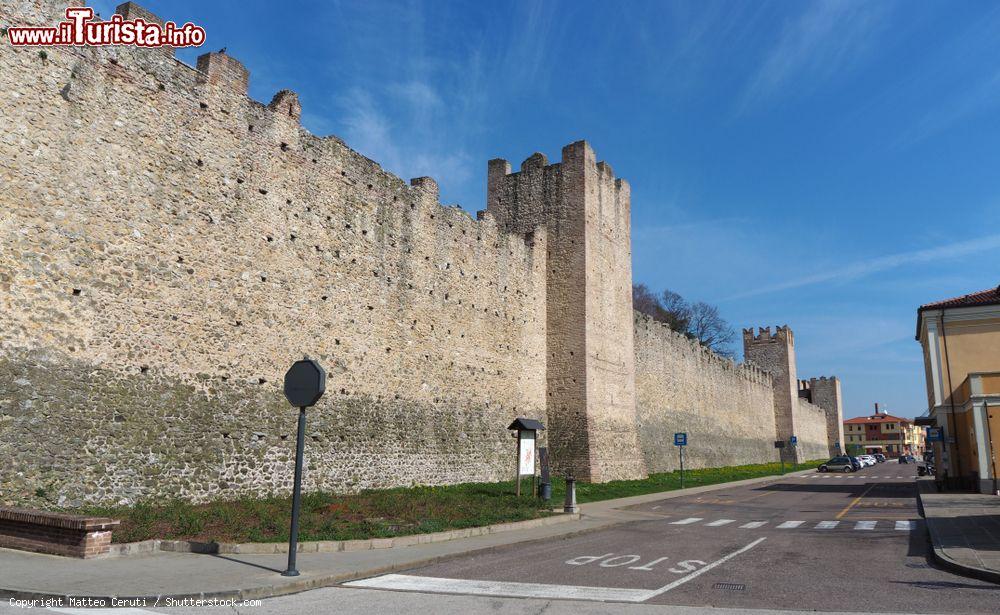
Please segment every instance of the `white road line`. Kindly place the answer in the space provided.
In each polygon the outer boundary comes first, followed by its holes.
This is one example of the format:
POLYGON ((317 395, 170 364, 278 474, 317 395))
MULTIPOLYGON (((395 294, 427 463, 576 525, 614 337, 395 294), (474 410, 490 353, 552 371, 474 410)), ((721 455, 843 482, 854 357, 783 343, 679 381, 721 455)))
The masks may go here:
POLYGON ((815 525, 815 529, 832 529, 836 527, 839 523, 839 521, 821 521, 815 525))
POLYGON ((755 529, 767 524, 767 521, 754 521, 738 526, 742 529, 755 529))
POLYGON ((684 525, 695 523, 704 519, 702 518, 688 518, 672 522, 669 524, 684 525))
POLYGON ((134 608, 71 608, 49 607, 46 609, 48 610, 69 615, 155 615, 153 611, 134 608))
POLYGON ((737 550, 697 570, 686 576, 676 580, 658 589, 648 592, 647 597, 643 600, 647 600, 673 589, 730 560, 738 555, 748 551, 766 539, 766 537, 762 537, 737 550))
MULTIPOLYGON (((660 588, 654 590, 560 585, 457 579, 391 574, 344 583, 348 587, 354 587, 437 593, 463 594, 539 598, 572 599, 597 601, 642 602, 669 591, 717 567, 763 542, 767 537, 761 537, 745 546, 678 579, 660 588)), ((92 615, 95 610, 86 610, 92 615)))
POLYGON ((345 586, 436 593, 445 593, 534 598, 573 599, 601 601, 641 602, 649 598, 650 590, 527 583, 474 580, 428 577, 394 574, 388 574, 377 577, 346 583, 345 586))
POLYGON ((778 529, 793 529, 798 527, 805 523, 804 521, 799 521, 787 521, 782 523, 777 526, 778 529))
POLYGON ((877 521, 858 521, 855 525, 854 530, 874 530, 877 524, 877 521))
POLYGON ((909 520, 897 520, 895 523, 895 530, 907 531, 911 530, 913 526, 913 522, 909 520))
POLYGON ((841 478, 845 478, 841 475, 837 475, 833 477, 839 479, 841 478))
POLYGON ((661 508, 661 505, 657 505, 652 507, 652 510, 655 510, 661 508))
POLYGON ((709 527, 717 527, 726 525, 734 522, 736 520, 728 519, 721 519, 705 524, 705 525, 709 527))

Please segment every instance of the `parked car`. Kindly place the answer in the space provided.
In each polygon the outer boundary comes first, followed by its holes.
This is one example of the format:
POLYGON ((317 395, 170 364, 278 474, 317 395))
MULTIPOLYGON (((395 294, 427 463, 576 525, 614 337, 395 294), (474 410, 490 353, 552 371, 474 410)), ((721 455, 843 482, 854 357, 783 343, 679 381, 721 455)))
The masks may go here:
POLYGON ((862 467, 869 466, 874 466, 876 463, 875 458, 871 455, 866 454, 862 455, 859 455, 858 458, 862 463, 862 467))
POLYGON ((851 456, 853 457, 849 457, 854 467, 854 471, 855 471, 859 470, 865 466, 862 463, 858 458, 859 457, 855 457, 851 456))
POLYGON ((832 471, 843 472, 851 472, 855 470, 854 465, 850 457, 844 456, 837 456, 822 464, 818 468, 818 472, 828 472, 832 471))
POLYGON ((935 469, 933 465, 927 462, 918 465, 918 475, 922 476, 927 475, 932 475, 935 473, 935 469))
POLYGON ((886 458, 884 454, 878 453, 874 455, 875 458, 878 463, 882 463, 886 461, 886 458))

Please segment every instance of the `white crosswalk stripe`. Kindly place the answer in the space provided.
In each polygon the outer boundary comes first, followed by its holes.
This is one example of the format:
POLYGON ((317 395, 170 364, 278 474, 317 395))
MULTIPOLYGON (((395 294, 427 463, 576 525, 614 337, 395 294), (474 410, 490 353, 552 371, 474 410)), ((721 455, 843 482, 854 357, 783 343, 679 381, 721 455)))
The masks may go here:
MULTIPOLYGON (((848 522, 843 523, 839 520, 822 520, 818 521, 788 520, 779 523, 773 527, 783 530, 798 529, 833 530, 838 528, 843 529, 847 527, 855 531, 872 531, 878 528, 878 520, 860 520, 854 521, 853 526, 848 526, 848 522)), ((721 527, 736 524, 739 529, 761 529, 772 521, 756 520, 740 524, 738 520, 722 518, 707 521, 701 525, 708 527, 721 527)), ((895 520, 894 525, 894 531, 909 531, 915 529, 915 522, 911 520, 895 520)), ((691 517, 668 522, 672 525, 691 525, 706 521, 702 517, 691 517)))

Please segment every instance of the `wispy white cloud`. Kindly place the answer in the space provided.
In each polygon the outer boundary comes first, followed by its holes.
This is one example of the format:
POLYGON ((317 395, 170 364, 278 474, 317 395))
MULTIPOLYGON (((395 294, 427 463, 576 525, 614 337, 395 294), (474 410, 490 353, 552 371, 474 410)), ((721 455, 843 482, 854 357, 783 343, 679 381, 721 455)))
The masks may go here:
POLYGON ((780 283, 762 286, 729 296, 725 300, 738 299, 792 289, 815 284, 830 282, 843 282, 903 266, 959 258, 988 251, 1000 249, 1000 233, 974 239, 923 249, 883 256, 848 264, 844 266, 819 273, 800 277, 780 283))
MULTIPOLYGON (((471 177, 472 169, 470 156, 461 148, 441 147, 428 138, 421 138, 434 123, 427 120, 413 124, 394 122, 371 93, 361 88, 352 88, 340 100, 343 111, 340 121, 346 141, 356 150, 378 162, 385 168, 402 177, 432 176, 456 183, 465 182, 471 177)), ((438 96, 429 85, 411 83, 389 86, 388 90, 395 95, 402 95, 404 110, 400 113, 404 117, 437 115, 445 112, 438 96)))
POLYGON ((889 7, 888 3, 865 2, 846 0, 824 0, 805 4, 805 10, 796 18, 786 23, 776 42, 765 55, 757 70, 749 80, 740 100, 738 112, 743 112, 753 106, 793 92, 802 92, 851 68, 871 50, 889 7))

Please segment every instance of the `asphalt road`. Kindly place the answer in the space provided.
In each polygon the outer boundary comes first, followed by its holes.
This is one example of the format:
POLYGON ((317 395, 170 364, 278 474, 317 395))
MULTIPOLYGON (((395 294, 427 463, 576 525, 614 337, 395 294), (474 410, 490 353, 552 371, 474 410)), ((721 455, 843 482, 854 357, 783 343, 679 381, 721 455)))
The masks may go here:
POLYGON ((926 531, 917 509, 915 478, 916 466, 887 462, 849 474, 818 474, 633 506, 645 519, 584 535, 506 548, 349 584, 353 587, 434 593, 694 606, 864 612, 961 613, 1000 613, 1000 586, 939 571, 929 561, 926 531))
MULTIPOLYGON (((245 605, 120 609, 36 609, 73 615, 139 615, 153 613, 180 615, 343 613, 451 614, 513 612, 579 615, 611 613, 693 615, 715 606, 717 615, 781 612, 785 615, 815 611, 834 613, 1000 613, 1000 586, 966 578, 934 568, 928 559, 928 540, 916 506, 915 466, 888 462, 851 474, 818 474, 658 501, 632 507, 641 520, 578 536, 506 547, 479 555, 469 555, 430 566, 245 605)), ((24 613, 24 609, 0 603, 0 615, 24 613)))

